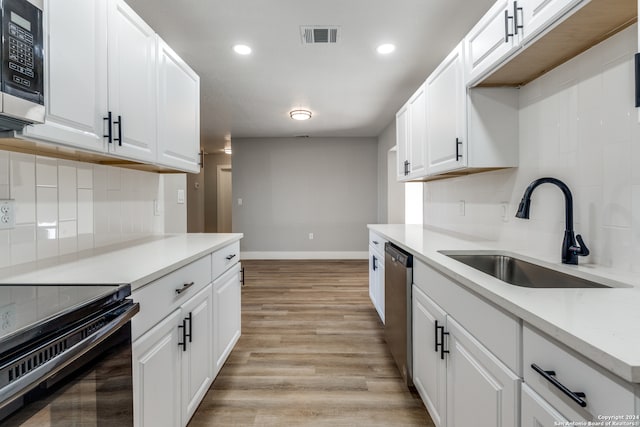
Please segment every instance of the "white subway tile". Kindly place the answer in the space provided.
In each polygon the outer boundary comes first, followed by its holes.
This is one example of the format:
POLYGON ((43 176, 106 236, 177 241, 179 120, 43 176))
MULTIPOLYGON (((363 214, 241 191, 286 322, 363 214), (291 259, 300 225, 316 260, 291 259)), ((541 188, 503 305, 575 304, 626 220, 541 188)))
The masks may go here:
POLYGON ((78 188, 87 189, 93 189, 93 165, 87 165, 78 163, 77 170, 77 182, 78 188))
POLYGON ((21 153, 10 153, 10 198, 15 199, 16 224, 24 224, 35 223, 36 219, 36 203, 35 189, 36 185, 35 174, 35 156, 21 153))
POLYGON ((9 153, 4 151, 0 151, 0 187, 5 186, 9 186, 10 182, 9 155, 9 153))
POLYGON ((56 187, 58 178, 58 161, 55 159, 40 156, 36 156, 36 185, 41 186, 56 187))
POLYGON ((59 252, 62 256, 62 254, 74 253, 78 250, 77 227, 77 223, 74 219, 73 221, 60 221, 59 226, 59 252))
MULTIPOLYGON (((11 265, 10 255, 11 257, 10 244, 10 230, 0 230, 0 268, 1 268, 11 265)), ((1 297, 0 301, 2 301, 1 297)))
POLYGON ((632 223, 631 200, 631 182, 632 160, 630 156, 625 154, 631 151, 631 143, 620 143, 605 146, 603 154, 603 205, 604 209, 603 222, 603 226, 624 227, 630 227, 632 223))
POLYGON ((11 254, 11 264, 14 265, 34 261, 36 258, 36 228, 35 224, 27 224, 25 225, 17 225, 14 229, 10 230, 11 254))
POLYGON ((93 190, 89 189, 79 189, 78 192, 77 219, 78 235, 93 235, 94 231, 94 209, 93 190))
POLYGON ((107 190, 121 190, 122 186, 121 180, 121 176, 123 172, 123 168, 110 167, 106 167, 107 177, 107 190))
POLYGON ((59 184, 58 188, 59 194, 59 216, 60 220, 75 220, 77 217, 77 188, 76 167, 71 163, 60 163, 58 170, 59 184))

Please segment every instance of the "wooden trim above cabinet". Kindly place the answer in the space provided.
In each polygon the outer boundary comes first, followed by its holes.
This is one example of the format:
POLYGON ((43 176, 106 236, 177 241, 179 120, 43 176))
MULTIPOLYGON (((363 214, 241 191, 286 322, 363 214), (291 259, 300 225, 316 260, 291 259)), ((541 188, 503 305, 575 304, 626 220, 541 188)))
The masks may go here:
POLYGON ((0 138, 0 150, 6 151, 23 153, 55 158, 110 166, 127 168, 132 169, 150 172, 165 173, 186 173, 183 171, 177 170, 166 167, 153 164, 146 164, 124 159, 120 159, 105 155, 99 154, 59 145, 52 143, 37 142, 13 138, 0 138))
POLYGON ((582 6, 578 4, 579 9, 574 12, 568 12, 570 16, 529 43, 511 59, 480 82, 477 86, 521 86, 526 84, 631 25, 637 22, 638 0, 592 0, 582 6))

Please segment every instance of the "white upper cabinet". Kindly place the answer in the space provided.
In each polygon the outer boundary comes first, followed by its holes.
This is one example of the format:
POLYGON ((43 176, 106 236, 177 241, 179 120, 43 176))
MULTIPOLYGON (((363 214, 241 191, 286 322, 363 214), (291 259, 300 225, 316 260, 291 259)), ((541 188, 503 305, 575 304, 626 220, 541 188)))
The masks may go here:
POLYGON ((512 0, 498 0, 473 28, 464 39, 465 46, 467 69, 467 85, 473 85, 482 77, 496 64, 508 57, 520 47, 521 31, 515 32, 516 26, 514 21, 512 0))
POLYGON ((162 40, 158 36, 157 40, 158 64, 157 70, 158 96, 158 129, 157 140, 158 146, 157 163, 164 165, 194 172, 199 172, 200 130, 200 103, 199 99, 200 85, 199 76, 162 40))
POLYGON ((408 168, 409 158, 408 149, 408 144, 409 130, 408 132, 409 117, 408 102, 396 114, 396 135, 397 157, 397 177, 399 181, 406 180, 409 173, 408 168))
POLYGON ((514 8, 518 13, 518 17, 521 17, 522 27, 522 43, 526 43, 546 28, 571 8, 584 0, 520 0, 514 2, 514 8))
POLYGON ((105 130, 103 118, 107 110, 107 69, 106 2, 79 0, 47 0, 44 7, 45 37, 45 99, 46 113, 45 124, 33 125, 25 127, 22 136, 31 139, 48 141, 89 150, 101 152, 105 150, 105 130))
POLYGON ((122 0, 110 0, 108 15, 108 38, 109 62, 108 66, 109 110, 112 114, 112 142, 109 147, 117 156, 151 162, 155 161, 156 135, 156 44, 154 31, 122 0))
POLYGON ((426 100, 425 87, 423 83, 411 97, 407 103, 400 109, 396 115, 396 136, 398 152, 398 179, 404 181, 419 178, 426 174, 426 147, 425 143, 426 137, 426 100))
POLYGON ((466 108, 466 92, 464 82, 464 68, 463 45, 461 42, 427 79, 426 84, 426 118, 428 125, 426 129, 426 142, 428 163, 427 172, 431 174, 463 168, 467 165, 466 149, 467 145, 466 108))
POLYGON ((199 141, 200 135, 199 76, 167 45, 152 30, 123 0, 46 0, 44 9, 45 41, 45 91, 46 115, 44 124, 26 126, 17 138, 49 142, 109 156, 191 172, 199 172, 199 141))

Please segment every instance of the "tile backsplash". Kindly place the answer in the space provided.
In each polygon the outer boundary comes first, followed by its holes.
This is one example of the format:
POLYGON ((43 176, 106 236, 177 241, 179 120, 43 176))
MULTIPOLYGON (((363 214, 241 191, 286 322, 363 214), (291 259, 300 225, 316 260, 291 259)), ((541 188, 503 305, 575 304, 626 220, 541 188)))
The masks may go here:
POLYGON ((10 230, 0 230, 0 268, 135 239, 164 232, 163 210, 155 205, 163 203, 161 174, 50 158, 20 153, 0 151, 0 199, 15 199, 15 228, 10 230))
POLYGON ((559 263, 564 224, 564 198, 557 187, 545 184, 533 193, 530 220, 516 219, 514 215, 525 188, 536 178, 550 176, 563 180, 573 192, 576 233, 582 235, 591 252, 590 257, 580 259, 581 263, 591 262, 628 271, 640 272, 640 207, 640 124, 634 98, 635 85, 633 56, 638 47, 637 25, 633 25, 577 57, 519 89, 519 120, 520 164, 518 168, 425 183, 424 223, 498 241, 507 249, 559 263), (464 201, 465 209, 459 209, 464 201))

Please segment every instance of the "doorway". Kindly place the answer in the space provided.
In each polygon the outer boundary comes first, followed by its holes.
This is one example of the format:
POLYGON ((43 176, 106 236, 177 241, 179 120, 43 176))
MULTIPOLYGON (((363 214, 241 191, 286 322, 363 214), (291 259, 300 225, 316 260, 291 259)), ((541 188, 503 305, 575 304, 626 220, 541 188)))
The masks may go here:
POLYGON ((231 165, 217 165, 217 232, 222 233, 228 233, 232 232, 232 169, 231 165))

